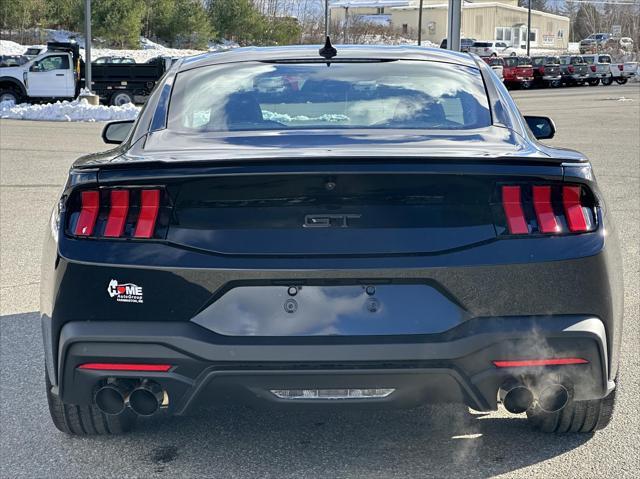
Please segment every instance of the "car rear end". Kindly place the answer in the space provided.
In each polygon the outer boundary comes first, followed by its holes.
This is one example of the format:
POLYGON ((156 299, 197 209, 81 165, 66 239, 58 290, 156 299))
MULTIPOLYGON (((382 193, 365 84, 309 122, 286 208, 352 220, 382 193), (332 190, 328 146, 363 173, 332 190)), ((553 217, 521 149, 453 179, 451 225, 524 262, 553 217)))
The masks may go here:
MULTIPOLYGON (((78 183, 68 191, 60 210, 56 268, 47 272, 56 279, 49 293, 55 309, 44 317, 45 339, 54 355, 49 361, 63 401, 75 404, 92 402, 97 386, 125 380, 150 381, 164 391, 160 404, 177 414, 185 413, 197 399, 221 399, 235 392, 240 399, 281 403, 329 400, 328 393, 347 400, 380 402, 409 406, 432 401, 461 402, 481 411, 496 409, 496 391, 511 377, 526 377, 532 389, 553 380, 572 390, 575 400, 605 396, 617 360, 609 355, 619 335, 612 322, 619 299, 612 281, 617 273, 605 244, 605 220, 600 198, 592 183, 559 164, 520 166, 517 161, 470 165, 455 163, 418 165, 395 162, 392 173, 384 163, 301 165, 223 168, 145 169, 144 180, 136 169, 76 173, 78 183)), ((49 238, 50 254, 55 255, 55 238, 49 238)))
POLYGON ((593 80, 597 79, 599 80, 607 78, 610 74, 611 58, 609 55, 604 55, 591 55, 583 56, 584 61, 588 64, 588 69, 589 79, 593 80))
MULTIPOLYGON (((520 125, 494 126, 480 72, 470 66, 376 63, 376 74, 389 72, 390 83, 372 91, 367 61, 331 65, 261 62, 194 68, 164 80, 173 83, 170 112, 163 110, 162 88, 151 101, 164 123, 119 154, 89 156, 75 165, 51 219, 43 256, 41 309, 49 398, 53 416, 90 413, 112 418, 130 411, 145 417, 162 408, 172 414, 187 414, 197 404, 234 401, 285 406, 312 404, 409 407, 431 402, 463 403, 479 411, 495 410, 499 399, 513 413, 537 407, 556 414, 573 401, 597 400, 612 392, 618 364, 622 289, 615 237, 589 165, 579 154, 535 146, 520 125), (317 90, 314 81, 347 77, 349 85, 334 83, 332 89, 317 90), (241 84, 249 85, 261 111, 254 111, 246 91, 235 93, 241 84), (439 97, 439 103, 430 103, 421 89, 439 97), (339 101, 348 85, 350 104, 339 101), (381 111, 394 117, 381 124, 381 111), (342 121, 354 129, 334 127, 342 121)), ((505 90, 488 75, 486 85, 508 109, 505 90)), ((518 121, 503 109, 500 118, 506 123, 518 121)))
POLYGON ((497 56, 496 50, 495 50, 493 42, 479 42, 475 41, 469 48, 469 53, 474 53, 481 57, 497 56))

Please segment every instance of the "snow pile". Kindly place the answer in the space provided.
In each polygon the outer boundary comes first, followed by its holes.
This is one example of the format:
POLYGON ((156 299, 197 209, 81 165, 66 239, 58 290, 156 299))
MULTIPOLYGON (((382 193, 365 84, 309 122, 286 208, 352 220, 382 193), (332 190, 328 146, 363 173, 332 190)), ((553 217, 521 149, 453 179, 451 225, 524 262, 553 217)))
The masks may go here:
POLYGON ((23 46, 15 42, 7 40, 0 40, 0 55, 22 55, 26 51, 26 47, 23 46))
POLYGON ((0 102, 0 119, 6 119, 65 121, 83 121, 90 122, 135 119, 141 108, 131 104, 119 106, 90 105, 85 99, 70 101, 65 101, 48 104, 33 105, 24 103, 17 105, 9 101, 0 102))

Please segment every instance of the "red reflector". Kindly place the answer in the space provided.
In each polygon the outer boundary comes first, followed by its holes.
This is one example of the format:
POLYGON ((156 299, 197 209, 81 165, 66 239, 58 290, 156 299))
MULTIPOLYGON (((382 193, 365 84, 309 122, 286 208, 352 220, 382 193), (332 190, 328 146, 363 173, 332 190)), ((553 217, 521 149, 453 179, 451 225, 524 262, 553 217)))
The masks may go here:
POLYGON ((81 209, 75 229, 75 235, 80 236, 88 236, 92 234, 98 214, 100 205, 99 198, 99 191, 83 191, 81 194, 81 209))
POLYGON ((521 201, 521 195, 520 186, 502 186, 502 198, 503 206, 507 221, 508 229, 511 234, 526 234, 529 232, 522 208, 521 201))
POLYGON ((581 232, 588 231, 588 225, 581 203, 581 188, 578 186, 563 186, 563 204, 567 221, 570 231, 575 232, 581 232))
POLYGON ((119 237, 123 234, 129 207, 129 190, 112 190, 110 197, 110 209, 104 233, 104 237, 119 237))
POLYGON ((79 369, 92 370, 119 371, 134 371, 157 372, 168 372, 172 366, 165 364, 146 364, 124 363, 86 363, 78 366, 79 369))
POLYGON ((141 207, 134 235, 137 238, 152 238, 159 209, 160 190, 155 189, 153 190, 141 190, 141 207))
POLYGON ((535 211, 539 229, 542 233, 556 233, 560 231, 560 227, 552 208, 551 199, 551 186, 533 186, 533 198, 535 211))
POLYGON ((494 365, 499 368, 518 367, 525 367, 546 366, 561 365, 584 364, 590 362, 581 358, 552 358, 550 359, 542 359, 520 360, 507 360, 493 361, 494 365))

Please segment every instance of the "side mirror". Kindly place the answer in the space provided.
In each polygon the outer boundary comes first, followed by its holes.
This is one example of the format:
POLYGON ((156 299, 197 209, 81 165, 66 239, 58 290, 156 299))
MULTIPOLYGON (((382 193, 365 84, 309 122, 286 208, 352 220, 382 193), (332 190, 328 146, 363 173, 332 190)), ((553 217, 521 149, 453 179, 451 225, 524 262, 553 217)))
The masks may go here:
POLYGON ((537 116, 524 116, 525 120, 536 139, 550 139, 554 137, 556 130, 554 123, 551 119, 547 117, 537 116))
POLYGON ((33 64, 29 69, 30 72, 39 72, 40 70, 40 66, 37 62, 36 64, 33 64))
POLYGON ((127 137, 135 121, 136 120, 122 120, 120 121, 115 121, 107 123, 103 129, 102 136, 103 141, 108 144, 121 144, 127 137))

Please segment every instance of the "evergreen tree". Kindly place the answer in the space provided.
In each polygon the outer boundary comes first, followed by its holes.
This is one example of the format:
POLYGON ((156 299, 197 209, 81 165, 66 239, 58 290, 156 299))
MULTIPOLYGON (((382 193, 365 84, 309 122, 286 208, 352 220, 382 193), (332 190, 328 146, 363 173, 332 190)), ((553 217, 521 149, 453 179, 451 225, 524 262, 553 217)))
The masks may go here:
POLYGON ((139 0, 99 0, 92 3, 92 20, 95 37, 101 37, 112 42, 119 47, 124 48, 135 48, 139 47, 139 39, 142 28, 142 21, 144 10, 144 4, 139 0))

